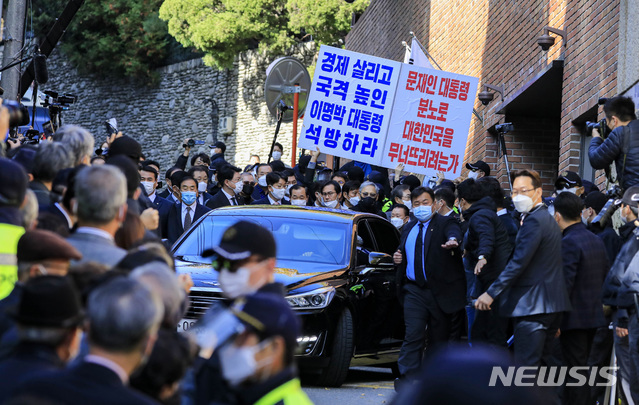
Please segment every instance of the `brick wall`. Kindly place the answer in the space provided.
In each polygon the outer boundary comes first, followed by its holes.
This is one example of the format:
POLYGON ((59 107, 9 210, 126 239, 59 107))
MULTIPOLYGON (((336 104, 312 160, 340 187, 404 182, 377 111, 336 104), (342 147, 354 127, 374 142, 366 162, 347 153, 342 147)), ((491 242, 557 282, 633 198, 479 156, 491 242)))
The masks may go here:
MULTIPOLYGON (((566 52, 566 64, 564 70, 564 87, 563 91, 560 153, 559 162, 560 170, 576 170, 579 166, 580 156, 579 149, 574 150, 581 138, 579 130, 572 125, 572 121, 585 113, 597 103, 598 98, 615 96, 617 89, 617 66, 619 42, 619 0, 598 1, 570 0, 566 20, 566 29, 568 33, 568 46, 566 52)), ((597 171, 597 183, 601 184, 604 180, 603 171, 597 171)))
POLYGON ((504 95, 506 99, 514 95, 521 87, 547 68, 552 61, 563 56, 565 60, 561 119, 534 119, 524 116, 504 116, 495 112, 502 101, 498 95, 487 107, 476 100, 475 107, 483 118, 483 123, 473 116, 466 152, 466 161, 486 160, 495 170, 497 176, 506 184, 505 167, 497 152, 496 139, 486 130, 498 122, 513 121, 517 131, 507 136, 507 146, 511 152, 510 161, 513 168, 533 168, 541 171, 546 190, 550 189, 559 170, 579 170, 581 134, 572 125, 572 120, 596 104, 597 97, 613 95, 616 87, 617 37, 619 0, 594 1, 552 0, 372 0, 371 4, 346 39, 347 49, 402 61, 403 53, 401 40, 410 41, 409 31, 413 31, 443 69, 480 78, 480 85, 487 83, 504 87, 504 95), (560 37, 549 52, 543 52, 536 42, 546 25, 569 31, 565 51, 560 37))

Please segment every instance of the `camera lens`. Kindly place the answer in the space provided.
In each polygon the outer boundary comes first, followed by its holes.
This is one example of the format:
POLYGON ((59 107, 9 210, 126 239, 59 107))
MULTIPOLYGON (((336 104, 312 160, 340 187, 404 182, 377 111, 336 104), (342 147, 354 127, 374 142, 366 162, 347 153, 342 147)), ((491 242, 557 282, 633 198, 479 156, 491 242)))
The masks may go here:
POLYGON ((27 108, 19 103, 15 101, 10 100, 6 100, 1 104, 8 109, 9 115, 9 126, 12 127, 27 125, 29 124, 29 113, 27 108))

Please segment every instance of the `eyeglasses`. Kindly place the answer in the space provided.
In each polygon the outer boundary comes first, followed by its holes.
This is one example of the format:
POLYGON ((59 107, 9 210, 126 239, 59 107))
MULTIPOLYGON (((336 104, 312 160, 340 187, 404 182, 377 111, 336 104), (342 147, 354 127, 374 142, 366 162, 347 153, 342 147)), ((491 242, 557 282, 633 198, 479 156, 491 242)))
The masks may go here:
POLYGON ((377 194, 375 193, 369 193, 365 192, 361 193, 361 195, 363 198, 369 197, 376 198, 377 196, 377 194))
POLYGON ((337 194, 333 191, 331 192, 322 193, 323 196, 326 197, 331 197, 337 194))
POLYGON ((513 189, 511 193, 512 198, 521 194, 525 194, 535 190, 535 188, 531 189, 523 189, 519 190, 513 189))

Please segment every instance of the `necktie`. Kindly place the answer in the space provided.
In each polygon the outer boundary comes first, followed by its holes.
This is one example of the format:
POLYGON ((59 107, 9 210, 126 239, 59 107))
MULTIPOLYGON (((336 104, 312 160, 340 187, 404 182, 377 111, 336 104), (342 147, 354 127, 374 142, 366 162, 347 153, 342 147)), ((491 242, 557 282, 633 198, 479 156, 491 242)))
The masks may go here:
POLYGON ((231 205, 236 206, 237 204, 238 206, 237 201, 235 197, 231 197, 231 205))
POLYGON ((415 247, 414 262, 414 274, 416 283, 421 287, 424 287, 426 282, 424 273, 425 271, 423 267, 423 237, 424 223, 418 222, 419 230, 415 247))
POLYGON ((192 207, 187 207, 186 209, 187 211, 184 220, 184 229, 185 231, 189 229, 192 223, 191 212, 190 214, 191 208, 192 207))

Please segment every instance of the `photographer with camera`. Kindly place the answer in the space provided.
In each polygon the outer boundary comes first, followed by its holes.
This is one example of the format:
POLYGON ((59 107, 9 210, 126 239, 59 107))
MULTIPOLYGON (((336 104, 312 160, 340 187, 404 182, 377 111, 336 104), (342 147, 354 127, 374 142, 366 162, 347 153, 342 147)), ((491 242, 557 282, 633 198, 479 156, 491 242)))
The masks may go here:
MULTIPOLYGON (((205 141, 197 141, 193 139, 189 138, 183 141, 182 147, 184 148, 184 152, 178 158, 174 166, 186 171, 186 167, 191 149, 198 145, 203 145, 205 141)), ((204 153, 199 153, 191 158, 191 166, 199 166, 204 165, 208 167, 211 164, 209 156, 204 153)))
POLYGON ((601 125, 604 121, 599 125, 588 125, 592 130, 592 139, 589 148, 589 157, 591 166, 595 169, 604 169, 614 162, 621 189, 625 190, 634 185, 639 184, 639 122, 636 118, 634 102, 628 97, 617 96, 606 100, 603 106, 605 117, 605 128, 601 125), (606 128, 612 132, 605 138, 606 128), (597 126, 604 131, 602 138, 597 126))

